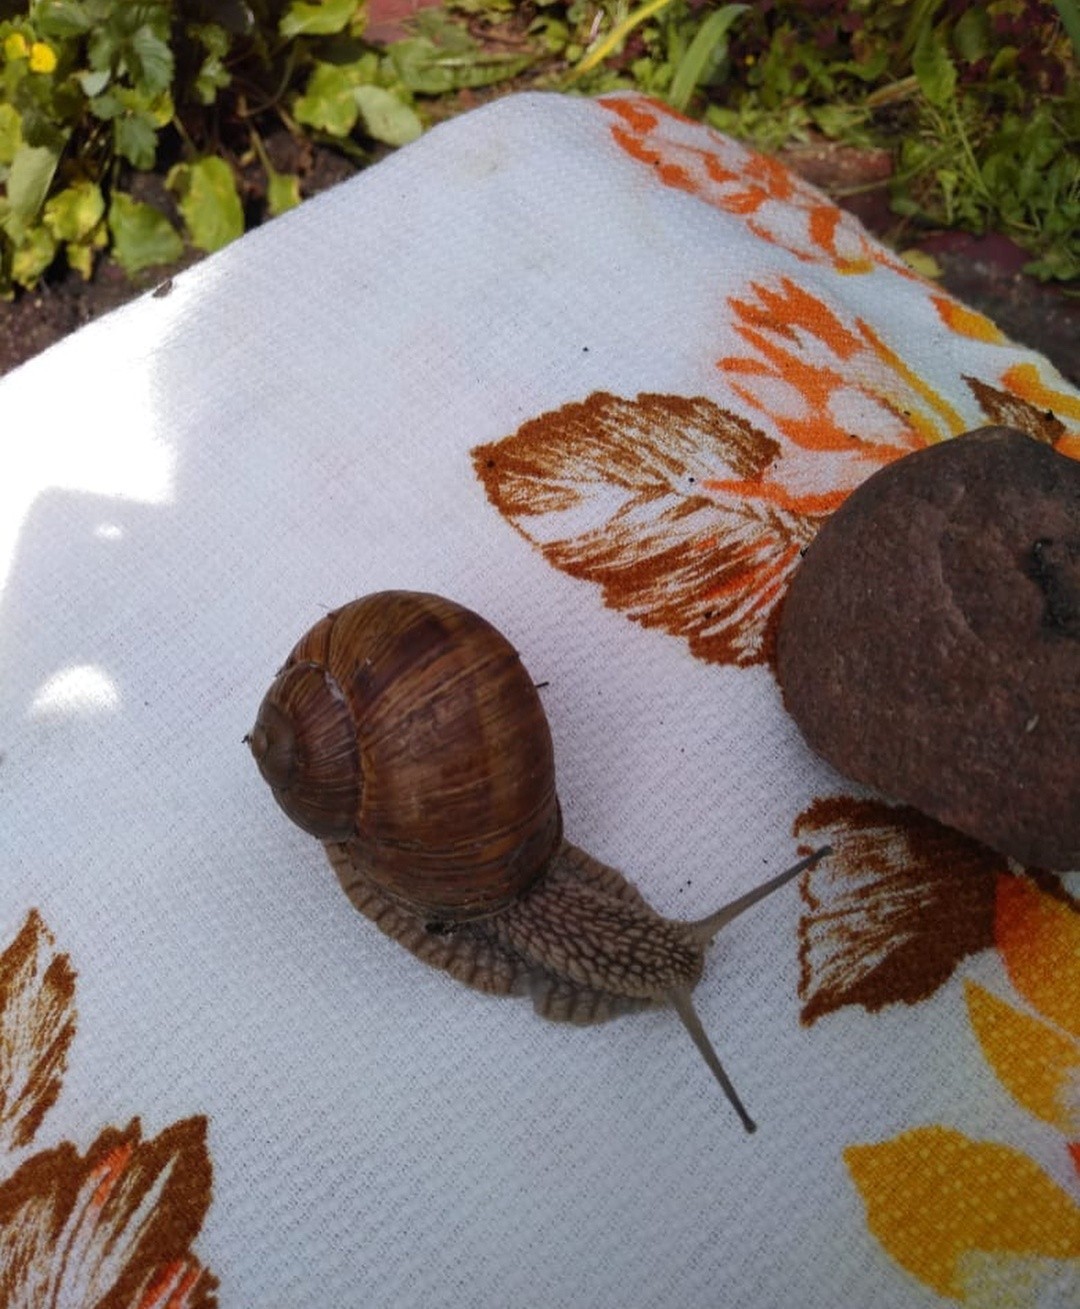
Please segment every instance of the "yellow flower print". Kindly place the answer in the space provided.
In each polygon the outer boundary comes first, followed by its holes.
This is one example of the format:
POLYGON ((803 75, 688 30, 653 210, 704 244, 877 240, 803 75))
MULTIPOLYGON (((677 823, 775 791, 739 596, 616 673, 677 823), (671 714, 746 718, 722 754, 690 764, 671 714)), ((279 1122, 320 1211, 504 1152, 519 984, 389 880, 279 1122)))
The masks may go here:
POLYGON ((1069 1138, 1080 1138, 1080 1046, 1047 1024, 1016 1009, 989 991, 969 980, 964 984, 970 1021, 985 1056, 998 1078, 1015 1099, 1034 1115, 1054 1126, 1069 1138))
MULTIPOLYGON (((962 1301, 971 1299, 975 1281, 985 1274, 985 1257, 996 1263, 1002 1255, 1034 1260, 1059 1261, 1080 1259, 1080 1207, 1032 1161, 1012 1147, 970 1139, 953 1129, 935 1125, 912 1130, 881 1144, 850 1146, 843 1157, 865 1202, 869 1228, 897 1262, 940 1294, 962 1301)), ((1062 1270, 1049 1266, 1043 1276, 1056 1277, 1062 1270)))
MULTIPOLYGON (((1080 1288, 1080 1204, 1032 1160, 1010 1145, 974 1140, 949 1127, 930 1124, 881 1143, 853 1145, 843 1152, 845 1161, 866 1206, 868 1226, 890 1255, 913 1275, 943 1295, 974 1304, 1063 1303, 1080 1288)), ((1010 982, 1039 1016, 1027 1013, 970 979, 964 986, 969 1020, 988 1064, 1017 1103, 1062 1134, 1063 1159, 1080 1165, 1076 1139, 1080 1129, 1080 992, 1080 918, 1067 896, 1020 875, 1002 874, 997 878, 994 938, 1010 982)))

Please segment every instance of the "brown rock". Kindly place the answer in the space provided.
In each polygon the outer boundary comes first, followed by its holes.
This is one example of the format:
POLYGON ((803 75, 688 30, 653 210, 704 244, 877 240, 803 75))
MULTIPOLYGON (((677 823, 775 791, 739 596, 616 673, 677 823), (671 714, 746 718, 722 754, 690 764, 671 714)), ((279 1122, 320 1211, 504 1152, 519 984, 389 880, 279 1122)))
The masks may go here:
POLYGON ((854 492, 820 531, 792 580, 779 623, 777 662, 784 701, 810 745, 843 774, 923 811, 1021 862, 1062 870, 1080 867, 1080 463, 1013 429, 992 426, 914 453, 876 473, 854 492))

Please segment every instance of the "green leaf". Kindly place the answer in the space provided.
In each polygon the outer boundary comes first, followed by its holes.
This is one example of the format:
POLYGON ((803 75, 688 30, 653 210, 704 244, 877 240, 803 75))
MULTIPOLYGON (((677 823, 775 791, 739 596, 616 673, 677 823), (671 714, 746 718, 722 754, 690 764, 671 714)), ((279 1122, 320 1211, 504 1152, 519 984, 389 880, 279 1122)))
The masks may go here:
POLYGON ((474 89, 493 84, 517 75, 534 61, 533 54, 484 54, 471 49, 464 51, 450 51, 424 37, 416 37, 393 43, 386 51, 391 70, 408 90, 416 94, 437 95, 460 89, 474 89))
POLYGON ((75 183, 50 198, 45 205, 43 218, 46 226, 56 239, 71 242, 78 242, 87 237, 100 222, 105 212, 104 200, 99 186, 87 179, 75 183))
POLYGON ((77 76, 77 80, 85 95, 91 100, 101 95, 111 78, 111 70, 106 68, 96 70, 80 72, 77 76))
POLYGON ((113 255, 128 274, 133 274, 147 267, 175 262, 183 252, 183 242, 165 215, 150 205, 136 201, 123 192, 114 192, 109 209, 108 224, 113 240, 113 255))
POLYGON ((842 141, 848 144, 870 144, 861 129, 870 117, 869 111, 861 105, 839 104, 826 104, 810 109, 810 116, 815 125, 830 139, 842 141))
POLYGON ((992 48, 992 36, 990 16, 984 7, 973 5, 965 9, 953 28, 953 43, 960 56, 968 62, 975 62, 987 56, 992 48))
POLYGON ((942 37, 927 26, 922 31, 912 54, 912 67, 920 88, 927 99, 936 106, 941 107, 947 104, 954 94, 957 74, 942 37))
POLYGON ((281 174, 267 167, 268 191, 267 195, 268 209, 271 216, 276 216, 298 205, 301 200, 298 177, 291 174, 281 174))
POLYGON ((123 106, 118 98, 113 93, 107 93, 93 98, 89 103, 90 112, 101 121, 110 121, 123 112, 123 106))
POLYGON ((131 36, 127 60, 135 79, 145 91, 155 94, 164 90, 171 84, 174 70, 174 58, 166 39, 148 24, 138 28, 131 36))
POLYGON ((21 118, 19 113, 12 104, 0 103, 0 166, 11 164, 22 142, 21 118))
POLYGON ((76 272, 86 281, 91 277, 93 269, 94 249, 93 245, 86 243, 69 243, 65 248, 65 254, 69 267, 76 272))
POLYGON ((12 275, 15 281, 25 287, 32 287, 53 261, 57 250, 57 244, 51 235, 44 227, 34 226, 27 231, 15 249, 12 258, 12 275))
POLYGON ((293 111, 296 118, 301 122, 339 137, 345 137, 351 132, 359 116, 359 105, 355 97, 356 82, 347 68, 317 62, 304 94, 294 102, 293 111))
POLYGON ((393 146, 402 146, 418 138, 423 133, 423 125, 413 109, 386 89, 371 84, 355 87, 353 94, 358 104, 367 134, 377 140, 393 146))
POLYGON ((50 0, 50 2, 34 5, 33 24, 42 35, 63 38, 81 35, 90 30, 96 19, 93 6, 73 0, 50 0))
POLYGON ((219 90, 229 85, 232 77, 222 62, 229 49, 230 39, 228 33, 218 24, 190 25, 189 32, 198 38, 208 52, 194 81, 195 93, 200 102, 206 105, 214 104, 219 90))
POLYGON ((59 160, 59 154, 47 146, 36 147, 22 144, 15 152, 7 179, 7 196, 12 213, 18 218, 29 219, 38 213, 46 197, 59 160))
POLYGON ((222 158, 205 157, 192 164, 178 165, 168 173, 167 184, 178 196, 178 204, 193 243, 204 251, 213 252, 241 235, 244 229, 244 216, 232 170, 222 158))
POLYGON ((674 108, 681 111, 687 107, 698 85, 707 79, 728 52, 727 33, 734 22, 749 6, 742 4, 728 4, 710 14, 701 25, 676 69, 667 100, 674 108))
POLYGON ((147 171, 153 168, 156 156, 157 138, 157 128, 149 116, 138 112, 124 114, 114 120, 113 128, 115 149, 120 156, 128 160, 136 169, 147 171))
POLYGON ((110 28, 98 27, 91 31, 87 47, 87 57, 91 69, 97 71, 107 70, 112 71, 115 57, 118 51, 118 44, 115 33, 110 28))
POLYGON ((301 35, 322 35, 333 34, 343 31, 361 6, 354 0, 292 0, 280 22, 279 29, 282 35, 289 39, 301 35))

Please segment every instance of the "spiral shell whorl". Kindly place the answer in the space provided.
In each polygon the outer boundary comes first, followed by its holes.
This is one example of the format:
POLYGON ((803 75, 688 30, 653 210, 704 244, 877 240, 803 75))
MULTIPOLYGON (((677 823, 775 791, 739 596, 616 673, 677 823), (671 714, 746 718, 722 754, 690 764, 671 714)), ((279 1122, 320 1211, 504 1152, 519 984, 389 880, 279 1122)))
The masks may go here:
MULTIPOLYGON (((343 818, 338 804, 351 794, 354 804, 349 829, 318 830, 307 814, 300 813, 298 774, 317 772, 324 791, 330 769, 309 750, 283 783, 273 767, 285 749, 265 750, 259 764, 281 805, 301 826, 326 840, 345 841, 353 867, 397 902, 428 921, 459 921, 491 914, 508 905, 537 879, 562 837, 550 731, 534 685, 513 647, 494 627, 468 609, 437 596, 407 592, 384 592, 362 598, 326 616, 300 640, 268 695, 251 738, 253 751, 277 724, 273 707, 286 711, 285 701, 304 698, 306 714, 317 713, 336 767, 352 766, 354 781, 335 780, 334 823, 343 818), (301 669, 322 674, 323 695, 309 689, 301 669)), ((290 712, 291 729, 299 738, 302 731, 290 712)))
POLYGON ((352 718, 343 693, 324 668, 312 663, 290 663, 280 671, 261 705, 248 742, 261 773, 282 809, 303 829, 320 838, 342 840, 353 834, 359 798, 360 777, 352 718))

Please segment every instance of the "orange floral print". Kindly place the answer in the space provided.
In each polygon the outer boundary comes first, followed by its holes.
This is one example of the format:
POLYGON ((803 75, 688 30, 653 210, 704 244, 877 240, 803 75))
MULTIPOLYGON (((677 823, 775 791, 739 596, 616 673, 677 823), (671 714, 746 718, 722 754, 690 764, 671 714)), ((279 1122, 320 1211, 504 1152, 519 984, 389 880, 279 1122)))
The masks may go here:
POLYGON ((0 1188, 0 1304, 10 1306, 115 1304, 140 1309, 167 1305, 171 1309, 210 1309, 215 1281, 188 1249, 200 1228, 210 1195, 210 1166, 205 1144, 206 1119, 194 1118, 173 1124, 153 1140, 143 1141, 137 1118, 125 1129, 106 1128, 83 1157, 67 1142, 31 1157, 0 1188))
POLYGON ((569 574, 602 585, 605 602, 637 621, 686 638, 694 655, 706 661, 750 665, 768 658, 772 617, 788 578, 831 502, 795 501, 767 475, 780 447, 748 423, 705 399, 643 394, 631 401, 600 393, 529 422, 510 438, 473 449, 473 465, 494 506, 555 565, 569 574))
POLYGON ((997 1143, 972 1140, 954 1129, 934 1125, 916 1129, 879 1144, 848 1146, 844 1160, 867 1208, 867 1225, 891 1256, 906 1270, 943 1297, 986 1304, 1074 1304, 1080 1255, 1080 1207, 1041 1169, 1019 1151, 997 1143))
MULTIPOLYGON (((841 485, 851 489, 878 467, 922 447, 977 427, 980 418, 1015 427, 1068 453, 1069 431, 1057 413, 1080 418, 1080 402, 1037 381, 1038 374, 1021 365, 1003 372, 1004 390, 972 376, 962 377, 979 410, 957 408, 921 379, 867 322, 802 289, 787 277, 750 283, 751 296, 728 298, 736 331, 750 348, 749 354, 723 357, 717 365, 734 391, 801 450, 841 458, 848 467, 839 470, 841 485)), ((820 473, 820 460, 810 464, 820 473)))
POLYGON ((839 796, 818 799, 795 819, 793 831, 804 853, 828 843, 834 852, 803 876, 800 888, 805 910, 799 925, 800 996, 805 1025, 846 1005, 860 1005, 872 1012, 897 1002, 912 1004, 927 998, 946 982, 962 959, 993 945, 997 878, 1007 865, 1005 859, 976 842, 906 806, 839 796))
POLYGON ((1004 876, 998 883, 995 938, 1010 980, 1027 1002, 1073 1037, 1080 1038, 1080 905, 1065 896, 1055 882, 1053 894, 1043 891, 1025 878, 1004 876))
MULTIPOLYGON (((1006 860, 908 809, 840 797, 818 801, 795 821, 795 833, 808 842, 830 841, 834 855, 804 876, 803 895, 808 907, 800 932, 806 1022, 842 1004, 861 1003, 871 1010, 890 1000, 917 1000, 941 984, 968 952, 996 946, 1009 979, 1034 1014, 971 978, 963 984, 967 1014, 979 1046, 1005 1093, 1062 1136, 1062 1155, 1080 1170, 1080 921, 1076 904, 1055 878, 1007 872, 1006 860)), ((899 1265, 941 1295, 972 1304, 1066 1303, 1080 1288, 1080 1204, 1037 1164, 1011 1145, 971 1139, 952 1127, 930 1124, 881 1142, 848 1146, 843 1158, 865 1204, 868 1227, 899 1265)))
MULTIPOLYGON (((726 298, 726 323, 736 342, 715 362, 718 398, 640 395, 635 400, 599 392, 527 422, 515 434, 472 450, 473 464, 491 503, 557 568, 601 587, 604 602, 638 622, 683 638, 698 659, 741 666, 771 663, 781 601, 800 557, 822 523, 866 477, 907 454, 986 423, 1008 424, 1080 458, 1080 399, 1048 381, 1035 363, 1007 364, 994 379, 959 375, 949 395, 922 378, 888 334, 820 288, 830 275, 819 272, 811 285, 785 274, 759 275, 726 298)), ((923 294, 943 329, 984 352, 1009 346, 994 324, 910 273, 818 193, 779 165, 704 129, 642 96, 602 99, 616 142, 661 182, 739 216, 756 236, 803 259, 850 271, 867 266, 891 283, 891 270, 904 275, 907 294, 923 294)))
POLYGON ((955 333, 973 340, 998 345, 1007 344, 1007 339, 998 327, 989 318, 942 293, 931 294, 930 299, 941 320, 955 333))
MULTIPOLYGON (((865 322, 850 320, 784 278, 777 288, 754 284, 754 298, 732 301, 738 330, 754 354, 720 361, 731 389, 780 431, 779 441, 707 398, 644 394, 629 400, 602 392, 533 419, 508 438, 473 448, 473 467, 492 505, 558 569, 601 586, 605 603, 641 623, 685 638, 696 658, 742 666, 771 662, 778 609, 792 572, 824 519, 873 471, 923 445, 955 435, 973 424, 915 376, 865 322)), ((970 394, 991 421, 1006 421, 1060 447, 1064 425, 1021 398, 969 377, 970 394)))
POLYGON ((964 431, 970 425, 954 407, 919 378, 865 320, 845 312, 800 287, 788 277, 751 283, 746 297, 730 296, 728 302, 737 333, 750 349, 747 354, 722 357, 717 364, 728 386, 749 406, 763 415, 792 444, 778 473, 791 483, 806 481, 819 486, 824 475, 833 493, 833 508, 871 472, 913 450, 964 431))
MULTIPOLYGON (((214 1309, 216 1280, 189 1249, 201 1228, 211 1197, 211 1166, 206 1144, 206 1118, 194 1117, 173 1124, 151 1140, 143 1141, 138 1118, 125 1129, 105 1128, 84 1156, 69 1141, 32 1155, 0 1183, 0 1304, 5 1309, 33 1309, 45 1305, 98 1306, 102 1309, 214 1309)), ((31 911, 17 936, 0 957, 0 1149, 6 1152, 29 1145, 59 1092, 76 1026, 74 970, 35 909, 31 911)))
POLYGON ((1013 1006, 986 988, 969 980, 964 984, 970 1022, 987 1061, 1005 1088, 1030 1113, 1055 1127, 1068 1138, 1080 1139, 1080 1044, 1055 1029, 1052 1025, 1013 1006))
POLYGON ((0 1150, 9 1151, 28 1145, 60 1091, 69 1047, 75 1032, 76 1017, 74 1008, 75 974, 68 957, 56 951, 54 940, 37 912, 32 910, 15 940, 0 958, 0 1150))
POLYGON ((708 131, 660 103, 642 96, 601 97, 599 104, 612 116, 611 135, 616 144, 666 186, 687 192, 725 212, 744 218, 747 228, 765 242, 789 251, 804 263, 825 264, 842 274, 865 274, 878 265, 886 266, 906 277, 915 276, 905 263, 867 235, 862 226, 823 194, 774 159, 758 153, 718 133, 708 131))
POLYGON ((1075 458, 1080 458, 1080 397, 1057 389, 1044 381, 1037 366, 1032 363, 1018 363, 1007 368, 1002 375, 1002 381, 1007 390, 1026 401, 1035 409, 1041 409, 1053 416, 1065 418, 1077 425, 1077 429, 1063 434, 1055 445, 1060 452, 1075 458))

